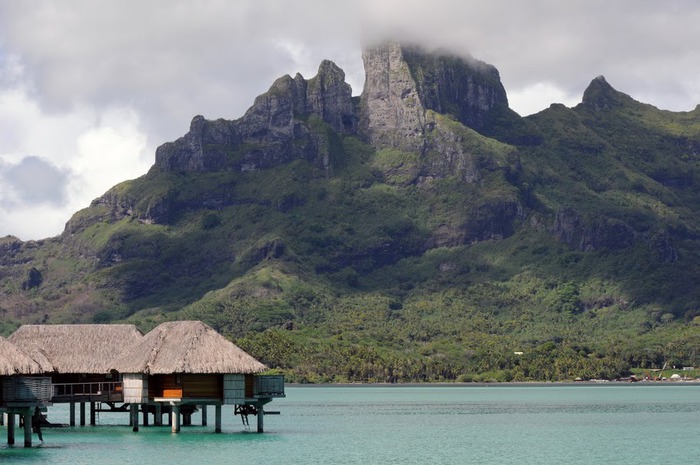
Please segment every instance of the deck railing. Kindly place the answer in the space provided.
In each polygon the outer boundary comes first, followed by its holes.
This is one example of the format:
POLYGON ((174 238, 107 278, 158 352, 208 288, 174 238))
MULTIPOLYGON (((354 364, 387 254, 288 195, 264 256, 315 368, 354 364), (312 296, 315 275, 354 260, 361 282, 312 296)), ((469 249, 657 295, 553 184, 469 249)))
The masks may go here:
POLYGON ((259 398, 264 397, 285 397, 284 384, 284 375, 257 375, 255 378, 255 385, 254 396, 259 398))
POLYGON ((110 400, 118 401, 122 399, 123 395, 123 387, 121 381, 103 381, 99 382, 65 383, 53 383, 53 397, 54 401, 89 400, 110 400))

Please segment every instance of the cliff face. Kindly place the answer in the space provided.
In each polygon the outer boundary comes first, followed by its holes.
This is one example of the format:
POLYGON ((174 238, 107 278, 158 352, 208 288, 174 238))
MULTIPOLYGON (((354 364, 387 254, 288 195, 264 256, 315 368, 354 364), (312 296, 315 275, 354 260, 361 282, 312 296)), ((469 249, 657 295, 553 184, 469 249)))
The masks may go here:
POLYGON ((507 98, 496 69, 490 65, 449 55, 428 53, 418 48, 389 43, 366 49, 363 54, 366 78, 359 109, 354 106, 350 85, 345 82, 344 72, 329 60, 321 63, 317 76, 308 80, 297 74, 294 78, 285 76, 277 80, 266 93, 258 97, 243 117, 235 121, 209 121, 198 115, 193 119, 188 133, 176 141, 164 144, 157 149, 154 171, 212 172, 221 170, 252 171, 269 168, 296 159, 307 160, 326 170, 330 169, 325 139, 310 127, 309 118, 318 118, 340 135, 359 134, 377 149, 389 147, 422 154, 430 150, 427 140, 436 123, 428 114, 429 110, 446 115, 458 122, 477 131, 485 130, 495 115, 508 109, 507 98))
MULTIPOLYGON (((353 99, 350 85, 346 83, 344 71, 330 61, 322 61, 315 77, 307 80, 300 75, 282 77, 275 81, 267 92, 257 97, 248 111, 238 120, 207 120, 202 116, 195 116, 186 135, 158 147, 150 176, 166 173, 252 173, 287 165, 296 159, 309 162, 328 178, 335 174, 334 160, 342 165, 346 156, 341 139, 350 136, 366 141, 374 150, 395 149, 403 154, 383 166, 376 166, 380 174, 389 179, 402 172, 403 184, 425 185, 453 176, 466 184, 478 184, 490 173, 501 170, 518 171, 516 148, 486 138, 479 133, 493 117, 507 107, 507 99, 495 68, 480 62, 389 43, 366 49, 363 55, 366 74, 365 86, 360 99, 353 99)), ((106 208, 113 220, 131 216, 148 223, 168 224, 180 209, 223 207, 241 202, 235 198, 228 185, 183 200, 179 187, 173 186, 148 198, 125 194, 113 189, 92 203, 106 208)), ((463 231, 467 226, 457 227, 455 237, 500 237, 511 228, 502 226, 516 217, 510 214, 498 223, 498 231, 477 230, 468 234, 463 231)), ((72 233, 84 227, 88 222, 72 219, 66 229, 72 233)), ((520 211, 516 200, 509 196, 507 212, 520 211)), ((490 208, 484 203, 482 210, 490 208)))
POLYGON ((449 54, 428 53, 416 47, 403 48, 403 55, 416 85, 421 100, 425 108, 441 114, 449 115, 466 126, 480 132, 486 130, 494 114, 508 110, 508 100, 497 69, 493 66, 477 60, 459 57, 449 54))
POLYGON ((623 221, 601 217, 584 219, 573 209, 569 207, 563 207, 557 213, 553 230, 556 237, 574 249, 584 251, 593 251, 602 249, 619 250, 633 245, 637 234, 630 226, 623 221))
POLYGON ((395 43, 388 43, 366 49, 363 53, 366 76, 362 99, 361 127, 372 144, 380 148, 387 147, 420 152, 425 150, 424 137, 434 127, 425 115, 428 110, 449 116, 468 127, 480 132, 485 130, 497 114, 508 111, 507 97, 496 68, 481 62, 462 58, 447 54, 430 53, 416 47, 408 47, 395 43))
MULTIPOLYGON (((357 116, 352 100, 352 89, 345 81, 345 73, 331 61, 325 60, 321 63, 317 76, 306 83, 305 99, 303 103, 305 109, 304 113, 318 115, 336 131, 341 134, 354 134, 357 130, 357 116)), ((298 74, 295 80, 302 78, 298 74)))
POLYGON ((321 135, 312 132, 305 121, 316 116, 340 134, 355 133, 357 124, 350 87, 345 81, 344 72, 330 61, 323 61, 316 77, 306 81, 299 73, 293 78, 285 76, 277 80, 266 93, 256 98, 254 104, 241 119, 234 121, 221 120, 209 121, 198 115, 193 119, 188 133, 176 141, 164 144, 157 149, 154 171, 166 172, 170 171, 201 172, 228 170, 243 172, 265 169, 296 159, 305 159, 325 169, 329 167, 328 153, 324 153, 325 142, 321 135))
POLYGON ((365 81, 362 97, 361 129, 372 145, 378 148, 390 147, 408 151, 420 152, 424 149, 425 121, 426 109, 420 97, 417 87, 404 56, 403 49, 399 44, 390 43, 363 50, 363 60, 365 68, 365 81))

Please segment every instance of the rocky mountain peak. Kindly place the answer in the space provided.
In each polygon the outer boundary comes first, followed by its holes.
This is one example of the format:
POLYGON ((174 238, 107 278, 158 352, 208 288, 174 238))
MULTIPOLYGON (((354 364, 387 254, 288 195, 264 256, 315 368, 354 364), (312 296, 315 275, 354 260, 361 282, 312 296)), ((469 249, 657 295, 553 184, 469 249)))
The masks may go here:
POLYGON ((626 101, 632 101, 631 97, 616 90, 608 83, 604 76, 600 75, 592 80, 584 92, 582 101, 582 105, 597 111, 608 110, 621 106, 626 101))
POLYGON ((501 82, 498 70, 493 66, 470 57, 463 57, 445 52, 430 53, 418 47, 404 47, 404 56, 416 82, 421 100, 427 109, 443 114, 449 115, 466 126, 478 131, 486 129, 490 114, 497 110, 508 109, 508 102, 506 92, 501 82))
POLYGON ((320 64, 317 76, 308 81, 306 96, 305 113, 314 114, 319 116, 339 133, 354 133, 357 128, 357 119, 352 101, 352 90, 350 85, 346 83, 344 71, 331 61, 325 60, 320 64))
POLYGON ((388 146, 411 151, 421 151, 425 129, 430 126, 426 119, 426 112, 430 110, 450 116, 457 121, 480 132, 488 129, 490 121, 500 112, 508 111, 508 100, 496 68, 480 61, 443 52, 430 52, 418 47, 390 42, 367 48, 362 52, 366 76, 362 99, 361 127, 371 142, 379 147, 388 146))
POLYGON ((474 59, 441 52, 431 52, 391 41, 364 49, 363 55, 366 77, 360 107, 356 108, 344 71, 330 60, 321 61, 316 77, 307 80, 300 74, 282 76, 273 83, 267 92, 257 97, 243 117, 234 121, 221 120, 210 121, 200 116, 194 118, 188 133, 176 141, 164 144, 157 149, 154 171, 195 171, 206 172, 219 170, 252 171, 263 169, 296 159, 305 159, 325 169, 329 169, 328 145, 321 134, 309 124, 312 116, 318 118, 340 135, 360 134, 378 149, 390 147, 409 152, 422 153, 430 149, 426 137, 435 126, 435 119, 429 116, 430 111, 448 116, 452 119, 486 135, 491 124, 509 111, 507 97, 496 68, 474 59))
POLYGON ((273 83, 267 92, 257 97, 243 117, 234 121, 220 120, 210 121, 199 115, 193 119, 189 132, 178 140, 161 145, 156 152, 156 162, 153 169, 157 171, 214 171, 224 169, 240 171, 254 171, 299 158, 306 159, 327 169, 327 156, 319 152, 319 146, 324 146, 302 121, 310 116, 317 116, 341 135, 354 133, 357 129, 357 123, 350 84, 345 83, 345 73, 331 61, 325 60, 320 64, 318 75, 308 81, 298 74, 293 78, 288 75, 282 76, 273 83))
POLYGON ((252 107, 248 110, 243 118, 243 123, 265 124, 266 120, 271 125, 278 128, 289 125, 294 118, 312 115, 318 116, 340 133, 352 133, 356 128, 352 98, 352 89, 345 81, 345 72, 330 60, 323 60, 316 76, 307 80, 298 72, 294 79, 287 75, 280 78, 269 88, 268 92, 257 97, 252 107))
POLYGON ((390 42, 367 48, 363 52, 363 60, 365 71, 365 81, 362 97, 361 129, 375 146, 380 147, 388 146, 411 151, 421 151, 425 129, 425 115, 426 109, 421 100, 416 82, 405 59, 403 46, 390 42))

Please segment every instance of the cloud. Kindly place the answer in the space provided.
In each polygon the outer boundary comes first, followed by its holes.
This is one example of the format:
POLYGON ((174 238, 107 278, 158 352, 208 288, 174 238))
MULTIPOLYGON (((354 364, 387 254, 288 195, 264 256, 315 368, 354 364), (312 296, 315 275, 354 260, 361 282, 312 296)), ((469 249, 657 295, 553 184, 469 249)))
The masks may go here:
MULTIPOLYGON (((696 26, 700 20, 700 4, 691 0, 678 0, 662 5, 652 0, 576 0, 563 2, 558 0, 537 0, 525 2, 513 2, 509 0, 472 1, 452 0, 433 0, 429 2, 406 2, 399 0, 376 1, 367 7, 368 27, 372 34, 381 37, 391 34, 459 52, 464 51, 497 67, 508 92, 521 92, 526 88, 555 86, 567 95, 581 95, 591 79, 602 74, 621 91, 665 109, 690 111, 700 100, 699 84, 696 78, 700 69, 700 29, 696 26)), ((538 108, 546 108, 549 104, 543 96, 538 108)), ((527 114, 523 109, 514 108, 522 114, 527 114)))
POLYGON ((94 109, 77 107, 68 112, 57 113, 45 110, 24 88, 11 88, 0 92, 0 217, 0 235, 12 234, 24 239, 37 239, 59 234, 72 213, 89 205, 90 201, 103 193, 114 184, 143 175, 152 162, 153 149, 146 144, 147 137, 140 131, 138 116, 132 109, 113 107, 94 109))
POLYGON ((580 96, 568 93, 554 84, 547 82, 537 82, 539 83, 512 91, 508 94, 509 104, 512 108, 516 108, 521 115, 528 115, 536 113, 542 110, 543 102, 556 103, 560 103, 570 107, 575 106, 580 100, 580 96))
POLYGON ((349 32, 350 7, 338 8, 339 3, 317 0, 303 0, 294 9, 285 1, 240 0, 236 2, 160 1, 145 2, 130 0, 111 2, 67 1, 73 7, 57 7, 54 2, 43 1, 3 5, 5 47, 20 50, 27 77, 31 79, 42 105, 55 111, 67 111, 75 105, 130 105, 138 111, 147 131, 169 139, 179 137, 193 115, 204 113, 209 118, 240 116, 258 94, 264 92, 275 79, 285 73, 314 73, 322 58, 342 58, 340 53, 352 43, 357 47, 360 40, 349 32), (295 54, 294 49, 310 51, 295 54))
POLYGON ((49 206, 59 206, 65 202, 66 195, 65 191, 69 174, 44 159, 34 156, 30 156, 23 159, 17 164, 7 166, 0 170, 0 180, 8 193, 2 200, 10 206, 18 205, 23 206, 30 204, 45 204, 49 206))
POLYGON ((150 167, 151 157, 145 154, 147 148, 146 136, 139 131, 139 122, 136 114, 132 109, 116 108, 108 111, 103 114, 100 122, 77 137, 77 155, 71 165, 75 173, 75 177, 70 187, 73 198, 77 204, 78 199, 95 198, 105 192, 105 186, 112 186, 127 179, 132 179, 144 173, 150 167))
POLYGON ((616 89, 666 110, 690 110, 700 103, 700 27, 700 5, 694 0, 675 0, 663 3, 653 0, 535 0, 519 3, 508 0, 360 0, 351 3, 334 0, 243 0, 231 1, 159 0, 62 0, 36 0, 19 2, 0 2, 0 167, 23 167, 31 156, 44 163, 45 171, 66 184, 56 210, 62 215, 46 215, 46 224, 33 231, 25 226, 30 201, 45 205, 38 194, 35 199, 8 185, 0 192, 0 235, 17 232, 20 224, 27 239, 58 233, 74 209, 82 208, 116 182, 142 175, 153 162, 155 147, 186 133, 192 116, 234 119, 241 116, 257 96, 282 75, 299 72, 308 78, 314 75, 321 60, 330 58, 343 68, 355 94, 361 93, 364 76, 361 58, 361 43, 385 38, 404 39, 469 55, 497 66, 513 108, 523 116, 545 108, 555 101, 570 105, 577 103, 590 80, 602 73, 616 89), (23 198, 23 211, 9 209, 10 201, 23 198))

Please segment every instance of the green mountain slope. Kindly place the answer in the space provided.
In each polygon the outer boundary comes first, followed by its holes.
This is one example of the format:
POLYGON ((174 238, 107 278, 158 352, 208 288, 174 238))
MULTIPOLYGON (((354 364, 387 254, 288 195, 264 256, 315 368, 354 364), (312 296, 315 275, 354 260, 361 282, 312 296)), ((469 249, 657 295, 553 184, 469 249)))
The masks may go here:
POLYGON ((475 60, 425 52, 418 48, 386 43, 363 52, 367 77, 361 98, 353 97, 341 70, 326 60, 314 79, 284 76, 235 121, 194 118, 186 136, 159 147, 153 168, 143 177, 117 185, 69 221, 61 237, 26 244, 10 236, 0 240, 2 334, 11 332, 18 324, 129 321, 147 330, 164 319, 203 319, 269 365, 298 381, 542 380, 621 376, 633 368, 699 364, 700 317, 699 216, 700 108, 686 114, 661 111, 614 90, 602 77, 594 79, 577 107, 556 106, 524 119, 510 110, 496 69, 475 60))

